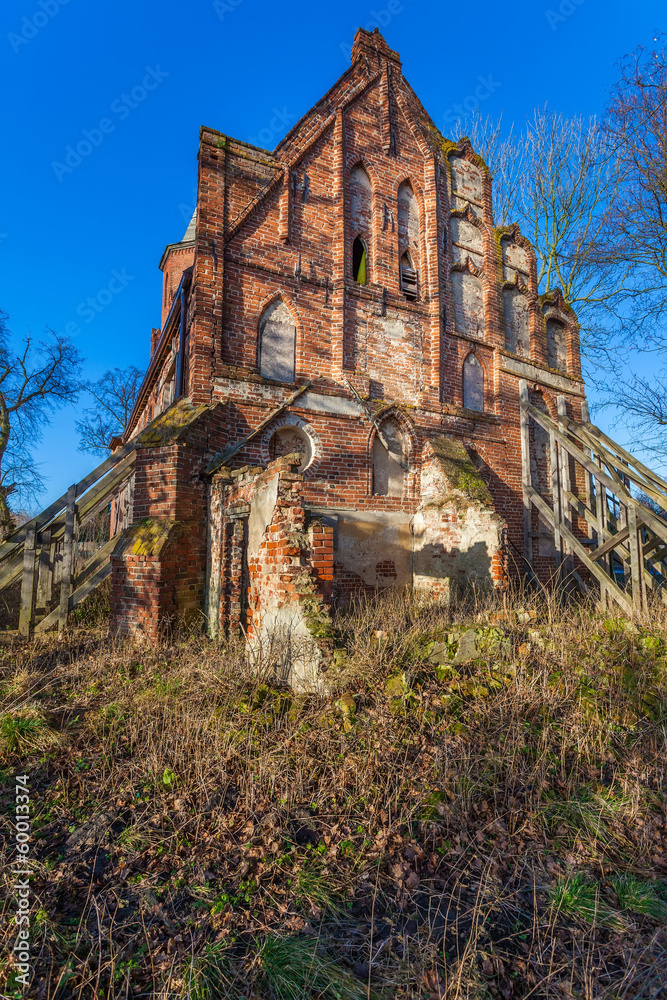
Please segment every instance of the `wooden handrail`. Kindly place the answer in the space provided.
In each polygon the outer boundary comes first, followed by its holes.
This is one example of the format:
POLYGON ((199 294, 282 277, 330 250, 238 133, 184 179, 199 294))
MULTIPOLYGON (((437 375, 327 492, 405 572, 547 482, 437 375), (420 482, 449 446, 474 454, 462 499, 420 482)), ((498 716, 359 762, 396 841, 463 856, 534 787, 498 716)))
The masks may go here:
POLYGON ((591 424, 579 424, 566 415, 564 395, 558 397, 558 420, 534 407, 529 400, 527 382, 520 380, 520 398, 524 512, 524 534, 529 534, 532 506, 537 509, 541 517, 553 530, 557 565, 562 580, 573 578, 574 567, 563 564, 575 555, 592 576, 600 583, 601 598, 612 597, 629 615, 646 607, 646 589, 657 591, 667 604, 667 590, 664 573, 656 567, 658 556, 667 550, 667 521, 633 495, 630 488, 632 484, 661 506, 667 505, 667 483, 591 424), (530 464, 530 435, 523 421, 531 419, 549 433, 551 445, 551 506, 533 485, 530 464), (586 495, 589 506, 573 493, 569 483, 569 458, 586 473, 586 495), (570 508, 586 521, 588 534, 597 532, 597 546, 592 552, 586 549, 592 540, 578 538, 564 511, 570 508), (616 582, 612 552, 620 558, 632 588, 626 593, 616 582), (607 496, 616 497, 619 505, 618 520, 608 508, 607 496), (647 530, 652 536, 644 543, 641 532, 647 530), (595 512, 591 509, 593 504, 595 494, 595 512))

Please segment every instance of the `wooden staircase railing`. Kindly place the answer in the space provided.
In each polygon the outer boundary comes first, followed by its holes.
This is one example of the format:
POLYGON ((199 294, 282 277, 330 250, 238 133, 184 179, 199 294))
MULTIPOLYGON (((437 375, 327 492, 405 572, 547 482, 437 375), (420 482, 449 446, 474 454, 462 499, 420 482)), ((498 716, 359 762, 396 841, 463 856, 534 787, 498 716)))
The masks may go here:
POLYGON ((602 602, 612 599, 629 615, 646 609, 648 592, 656 593, 667 604, 667 520, 636 496, 640 491, 661 510, 667 510, 667 482, 589 422, 578 423, 567 416, 564 396, 558 396, 558 420, 530 404, 527 381, 520 380, 521 434, 525 557, 533 565, 533 507, 552 531, 558 575, 564 586, 574 582, 583 590, 590 589, 576 565, 575 559, 599 585, 602 602), (531 423, 542 428, 549 436, 549 489, 540 491, 533 481, 531 465, 531 423), (574 530, 577 519, 586 533, 586 537, 574 530), (583 496, 577 495, 577 484, 584 484, 583 496))
POLYGON ((70 612, 111 573, 110 556, 119 541, 119 537, 132 522, 134 471, 137 444, 135 439, 120 449, 77 484, 72 485, 66 493, 35 517, 23 524, 0 545, 0 591, 21 578, 21 605, 19 619, 19 634, 27 637, 55 626, 63 628, 70 612), (90 555, 77 573, 77 545, 81 530, 111 503, 115 499, 110 539, 90 555), (54 588, 60 582, 59 604, 52 608, 54 588))

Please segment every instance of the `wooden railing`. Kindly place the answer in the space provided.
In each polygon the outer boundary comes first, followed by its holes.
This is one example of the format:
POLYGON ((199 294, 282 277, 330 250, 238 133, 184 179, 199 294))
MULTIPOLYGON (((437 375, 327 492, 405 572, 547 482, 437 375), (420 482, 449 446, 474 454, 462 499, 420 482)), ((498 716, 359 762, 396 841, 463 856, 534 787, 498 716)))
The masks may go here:
POLYGON ((531 405, 526 380, 520 381, 522 467, 524 524, 524 552, 529 563, 533 564, 533 507, 553 534, 557 573, 563 587, 575 583, 583 590, 591 589, 589 581, 597 581, 603 603, 612 598, 628 615, 647 609, 647 595, 654 592, 667 604, 667 521, 660 512, 667 509, 667 483, 590 422, 578 423, 567 416, 564 396, 558 396, 558 420, 531 405), (535 447, 531 447, 531 424, 543 428, 549 438, 548 488, 540 490, 533 480, 531 457, 535 459, 535 447), (641 492, 657 509, 652 509, 637 496, 641 492))
POLYGON ((19 619, 19 634, 27 637, 55 626, 64 627, 71 610, 108 576, 111 570, 110 557, 119 540, 119 536, 132 522, 133 485, 137 444, 133 441, 119 450, 79 483, 72 485, 66 493, 35 517, 23 524, 0 545, 0 591, 21 578, 21 603, 19 619), (85 545, 83 565, 77 555, 79 537, 85 527, 110 505, 113 499, 110 539, 100 546, 85 545), (53 593, 59 582, 60 589, 57 605, 53 606, 53 593))

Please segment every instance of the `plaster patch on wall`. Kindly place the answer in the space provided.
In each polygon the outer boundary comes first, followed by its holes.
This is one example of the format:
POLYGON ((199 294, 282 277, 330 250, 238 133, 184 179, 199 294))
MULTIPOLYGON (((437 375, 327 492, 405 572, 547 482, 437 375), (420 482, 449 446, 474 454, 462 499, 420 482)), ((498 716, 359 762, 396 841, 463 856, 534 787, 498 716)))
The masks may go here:
POLYGON ((412 256, 412 265, 417 268, 419 263, 420 237, 420 228, 419 209, 416 197, 409 182, 405 180, 400 186, 398 192, 398 217, 399 253, 409 250, 412 256))
POLYGON ((450 221, 450 225, 453 242, 479 254, 483 253, 483 238, 480 230, 466 219, 459 218, 454 216, 450 221))
POLYGON ((483 287, 481 279, 467 271, 453 271, 451 277, 454 305, 455 330, 458 332, 480 337, 484 337, 484 316, 483 287))
POLYGON ((477 218, 482 219, 483 214, 481 205, 471 202, 467 197, 459 196, 453 193, 452 198, 452 211, 464 211, 467 205, 470 205, 471 211, 477 218))
POLYGON ((310 692, 323 691, 325 687, 321 669, 324 657, 308 628, 299 603, 283 604, 267 594, 262 613, 261 628, 248 644, 255 656, 265 657, 270 650, 279 650, 282 664, 278 663, 277 667, 282 673, 281 680, 289 684, 298 692, 310 692))
POLYGON ((406 586, 411 584, 412 537, 410 529, 411 515, 402 512, 358 511, 338 511, 338 541, 335 558, 348 571, 357 574, 367 585, 380 587, 389 585, 406 586), (390 577, 376 568, 388 562, 394 563, 395 577, 390 577))
POLYGON ((354 400, 312 392, 307 392, 300 397, 298 405, 305 408, 321 412, 344 416, 357 417, 363 414, 363 407, 354 400))
POLYGON ((458 196, 471 202, 482 203, 482 179, 480 169, 468 160, 458 157, 451 160, 452 190, 458 196))
POLYGON ((565 376, 560 376, 544 370, 526 362, 522 362, 512 358, 502 357, 502 365, 503 369, 528 380, 544 384, 550 387, 560 389, 564 392, 583 395, 583 384, 575 381, 565 376))
POLYGON ((527 276, 530 272, 530 263, 528 253, 525 248, 509 242, 506 240, 501 240, 502 258, 504 263, 523 272, 527 276))
POLYGON ((296 328, 287 306, 281 300, 271 304, 265 311, 259 324, 260 354, 259 373, 266 379, 284 382, 293 382, 295 375, 296 328))
POLYGON ((406 333, 406 329, 404 324, 402 321, 385 319, 380 321, 380 326, 386 336, 391 339, 401 341, 405 339, 406 333))
POLYGON ((546 324, 547 352, 547 362, 550 368, 556 368, 562 370, 566 370, 567 366, 567 332, 565 327, 560 321, 552 319, 547 319, 546 324))
POLYGON ((466 248, 460 247, 454 244, 452 247, 452 259, 454 263, 467 263, 468 258, 477 269, 482 270, 484 262, 482 256, 475 253, 466 248))
POLYGON ((527 298, 519 289, 514 288, 505 289, 503 291, 505 339, 505 345, 507 350, 519 355, 530 356, 529 312, 529 306, 527 298))
POLYGON ((248 525, 248 557, 250 558, 258 554, 268 526, 272 520, 276 504, 278 492, 279 477, 277 473, 267 484, 257 491, 251 503, 248 525))

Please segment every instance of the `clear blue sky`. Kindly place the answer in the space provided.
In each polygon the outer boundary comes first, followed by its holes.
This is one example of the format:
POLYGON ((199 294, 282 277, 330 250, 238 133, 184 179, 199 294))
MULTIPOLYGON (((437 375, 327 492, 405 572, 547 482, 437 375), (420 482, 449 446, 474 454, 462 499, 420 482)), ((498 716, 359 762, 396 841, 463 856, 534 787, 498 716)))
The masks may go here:
MULTIPOLYGON (((473 5, 422 0, 320 3, 213 0, 118 0, 108 5, 78 0, 12 0, 0 13, 2 157, 0 161, 0 307, 9 313, 14 335, 40 334, 47 325, 72 335, 87 360, 87 376, 95 379, 109 366, 148 363, 150 328, 160 324, 161 275, 157 266, 164 245, 182 238, 193 205, 199 128, 203 124, 271 149, 349 65, 349 49, 357 26, 380 27, 390 45, 401 53, 404 72, 437 125, 446 132, 454 105, 473 95, 482 77, 491 91, 483 110, 521 124, 533 108, 546 102, 564 113, 600 114, 620 56, 665 26, 664 0, 515 0, 511 4, 480 0, 473 5), (83 142, 80 163, 66 151, 83 142)), ((95 459, 77 451, 73 408, 56 416, 37 453, 47 480, 46 502, 94 467, 95 459)))

